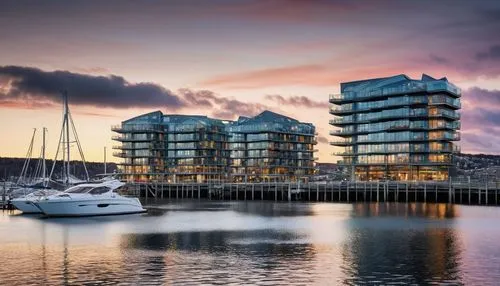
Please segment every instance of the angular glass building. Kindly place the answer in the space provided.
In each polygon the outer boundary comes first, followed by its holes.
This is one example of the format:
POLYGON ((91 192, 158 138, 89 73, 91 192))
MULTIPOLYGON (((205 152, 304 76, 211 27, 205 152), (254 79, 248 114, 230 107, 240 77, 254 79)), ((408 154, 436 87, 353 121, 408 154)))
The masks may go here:
POLYGON ((128 181, 156 181, 162 179, 162 175, 165 170, 165 135, 163 123, 163 114, 158 111, 139 116, 125 121, 120 126, 113 126, 112 130, 120 134, 112 137, 112 139, 121 143, 121 145, 116 145, 112 148, 120 151, 112 153, 116 157, 124 158, 119 165, 120 170, 124 175, 124 179, 128 181))
POLYGON ((146 182, 157 181, 177 183, 188 182, 207 183, 211 182, 276 181, 286 181, 309 176, 314 173, 314 160, 315 128, 312 124, 306 123, 268 111, 262 113, 252 118, 241 117, 236 121, 224 121, 203 116, 181 115, 165 115, 159 111, 128 119, 118 126, 113 126, 112 130, 120 134, 112 138, 122 144, 112 147, 117 150, 113 155, 124 159, 119 165, 125 180, 146 182))
POLYGON ((300 122, 294 119, 268 111, 251 118, 241 117, 236 121, 229 123, 227 129, 230 135, 229 139, 230 159, 230 172, 231 180, 235 182, 289 181, 294 181, 301 178, 310 176, 314 174, 314 146, 316 142, 314 125, 300 122))
POLYGON ((377 180, 381 179, 402 180, 448 180, 449 169, 452 164, 452 155, 459 150, 455 142, 460 139, 460 102, 461 90, 445 78, 435 79, 424 74, 420 80, 415 80, 403 75, 341 83, 341 94, 330 95, 330 113, 336 117, 329 122, 338 129, 329 133, 337 138, 330 145, 342 147, 342 151, 335 154, 343 157, 342 163, 350 168, 352 180, 377 180))
POLYGON ((112 138, 123 143, 113 147, 121 151, 113 153, 115 156, 123 158, 121 171, 127 181, 163 181, 179 183, 184 182, 218 182, 226 180, 228 167, 228 137, 223 121, 209 118, 205 116, 177 115, 163 115, 159 110, 124 121, 120 126, 111 127, 113 131, 121 134, 112 138))

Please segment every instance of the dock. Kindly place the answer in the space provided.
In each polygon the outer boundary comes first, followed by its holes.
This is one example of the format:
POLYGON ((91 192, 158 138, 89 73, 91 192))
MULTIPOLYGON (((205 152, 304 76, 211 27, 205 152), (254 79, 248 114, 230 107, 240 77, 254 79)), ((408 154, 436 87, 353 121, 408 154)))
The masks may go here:
POLYGON ((381 181, 359 182, 337 181, 335 182, 311 182, 307 183, 287 182, 239 183, 213 183, 209 184, 191 183, 130 183, 130 194, 141 198, 166 199, 200 199, 234 201, 258 200, 275 201, 332 202, 342 202, 346 203, 359 202, 427 202, 477 205, 498 205, 500 192, 500 182, 471 182, 403 181, 381 181))

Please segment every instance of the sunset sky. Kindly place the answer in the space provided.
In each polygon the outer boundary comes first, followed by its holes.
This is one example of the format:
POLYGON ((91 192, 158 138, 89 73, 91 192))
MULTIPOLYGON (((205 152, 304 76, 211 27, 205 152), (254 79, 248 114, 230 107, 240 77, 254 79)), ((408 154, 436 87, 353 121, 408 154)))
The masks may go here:
POLYGON ((234 0, 206 1, 28 1, 0 1, 0 157, 24 157, 33 128, 49 127, 49 157, 55 153, 62 116, 59 90, 68 90, 74 119, 85 154, 90 161, 102 161, 103 146, 107 146, 111 158, 111 126, 142 113, 159 110, 165 113, 200 114, 226 119, 236 119, 237 115, 253 116, 266 109, 315 124, 319 133, 319 162, 335 162, 340 158, 329 155, 336 150, 327 143, 333 139, 327 133, 334 128, 328 125, 328 94, 339 92, 339 82, 403 74, 418 78, 424 73, 439 78, 445 76, 452 82, 462 88, 462 152, 500 154, 500 1, 310 1, 302 0, 238 1, 234 0))

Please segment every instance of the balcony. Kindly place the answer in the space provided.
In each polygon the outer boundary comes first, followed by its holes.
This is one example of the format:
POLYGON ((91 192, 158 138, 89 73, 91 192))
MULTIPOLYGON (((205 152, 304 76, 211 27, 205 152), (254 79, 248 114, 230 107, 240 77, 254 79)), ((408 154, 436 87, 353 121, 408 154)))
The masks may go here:
POLYGON ((351 136, 358 133, 367 133, 369 132, 364 132, 358 131, 358 132, 353 129, 348 129, 350 130, 333 130, 329 132, 329 135, 334 136, 351 136))
POLYGON ((414 82, 395 87, 382 88, 371 90, 364 90, 357 92, 348 91, 340 94, 333 94, 329 95, 329 102, 335 104, 346 103, 358 101, 362 101, 368 99, 381 98, 392 95, 413 93, 422 92, 437 92, 442 91, 450 93, 453 96, 460 97, 461 90, 452 84, 444 81, 438 81, 436 82, 430 82, 426 83, 414 82))
POLYGON ((330 119, 329 122, 330 125, 340 125, 351 124, 355 123, 355 122, 354 118, 338 117, 339 118, 330 119))
POLYGON ((146 142, 156 140, 151 138, 136 137, 124 135, 114 135, 113 137, 112 135, 112 140, 124 142, 146 142))
POLYGON ((426 91, 426 86, 422 83, 412 83, 403 86, 386 88, 371 90, 364 90, 360 92, 345 92, 341 94, 331 94, 329 97, 329 101, 332 103, 345 103, 380 97, 384 97, 390 95, 412 93, 426 91))
POLYGON ((115 157, 124 158, 153 158, 161 156, 159 155, 149 153, 147 154, 139 154, 124 152, 113 152, 113 156, 115 157))
POLYGON ((444 96, 439 95, 437 96, 435 96, 431 97, 431 99, 429 103, 429 105, 445 105, 453 109, 459 109, 461 108, 461 104, 460 100, 455 98, 451 98, 447 96, 443 95, 444 96))
POLYGON ((163 133, 163 128, 161 125, 157 124, 131 124, 127 125, 115 125, 111 126, 111 130, 118 133, 147 133, 151 132, 158 133, 163 133))
POLYGON ((416 97, 400 97, 390 98, 386 100, 370 102, 370 106, 355 106, 354 107, 355 103, 348 104, 336 105, 330 107, 330 114, 335 115, 346 115, 360 112, 364 112, 374 110, 381 110, 389 108, 400 107, 415 105, 420 105, 428 103, 428 96, 418 96, 416 97))
POLYGON ((330 142, 330 145, 337 146, 346 146, 353 145, 355 142, 354 141, 350 139, 345 139, 347 140, 338 140, 330 142))

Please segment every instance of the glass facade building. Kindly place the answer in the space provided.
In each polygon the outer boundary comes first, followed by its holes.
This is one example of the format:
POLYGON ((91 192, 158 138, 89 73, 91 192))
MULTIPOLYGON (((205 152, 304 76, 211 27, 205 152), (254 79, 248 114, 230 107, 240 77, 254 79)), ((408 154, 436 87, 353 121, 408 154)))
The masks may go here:
POLYGON ((312 175, 314 171, 314 159, 315 129, 312 124, 301 122, 272 112, 266 111, 252 118, 241 117, 236 121, 224 121, 203 116, 181 115, 164 115, 159 110, 127 120, 118 126, 113 126, 112 130, 119 133, 112 138, 122 144, 112 147, 117 150, 113 155, 124 159, 119 165, 125 180, 146 182, 155 181, 178 183, 185 182, 207 183, 211 182, 246 181, 284 181, 312 175))
POLYGON ((230 175, 233 182, 287 181, 294 181, 303 177, 308 177, 314 174, 315 131, 315 127, 309 123, 302 123, 294 119, 268 111, 264 112, 252 118, 242 117, 235 121, 228 124, 227 129, 230 135, 229 139, 230 159, 230 175))
POLYGON ((120 126, 113 126, 112 130, 121 134, 112 138, 122 143, 112 148, 121 150, 113 154, 124 159, 120 166, 125 180, 132 181, 202 182, 224 181, 227 175, 228 165, 228 138, 223 121, 209 118, 205 116, 177 115, 164 115, 159 111, 136 117, 123 122, 120 126))
POLYGON ((338 128, 330 133, 338 138, 330 143, 335 146, 340 146, 343 150, 335 154, 343 157, 342 163, 350 168, 352 178, 356 180, 376 180, 380 179, 403 180, 447 180, 453 154, 460 150, 454 142, 460 140, 460 102, 461 90, 444 78, 436 79, 424 74, 420 80, 414 80, 405 75, 341 83, 341 94, 330 95, 330 113, 335 116, 329 123, 338 128))

